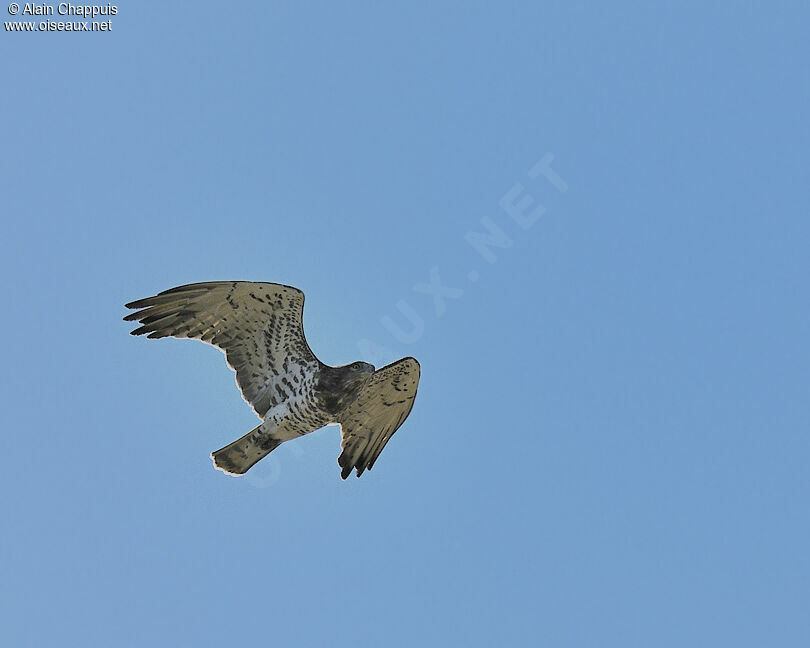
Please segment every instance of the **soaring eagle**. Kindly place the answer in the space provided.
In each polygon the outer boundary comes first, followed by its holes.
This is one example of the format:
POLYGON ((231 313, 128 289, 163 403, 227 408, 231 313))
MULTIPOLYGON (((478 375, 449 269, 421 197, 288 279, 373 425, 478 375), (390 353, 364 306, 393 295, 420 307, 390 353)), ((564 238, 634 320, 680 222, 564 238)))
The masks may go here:
POLYGON ((211 454, 215 467, 229 474, 241 475, 285 441, 305 435, 331 423, 341 425, 342 452, 338 460, 343 480, 355 469, 358 477, 371 468, 393 434, 402 424, 412 409, 420 376, 420 364, 412 357, 403 358, 378 370, 367 362, 356 362, 335 368, 319 361, 307 344, 302 325, 304 293, 295 288, 275 283, 232 281, 197 283, 176 287, 147 298, 128 303, 125 307, 137 310, 123 319, 141 323, 131 334, 157 338, 170 337, 199 339, 223 350, 243 396, 262 420, 261 424, 239 439, 211 454))

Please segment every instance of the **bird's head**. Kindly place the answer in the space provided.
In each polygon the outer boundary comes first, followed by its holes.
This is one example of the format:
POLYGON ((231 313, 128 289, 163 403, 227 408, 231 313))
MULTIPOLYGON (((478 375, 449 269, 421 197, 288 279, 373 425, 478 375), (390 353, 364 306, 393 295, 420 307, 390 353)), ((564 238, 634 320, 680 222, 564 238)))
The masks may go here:
POLYGON ((359 361, 338 368, 342 370, 342 380, 345 388, 352 397, 362 389, 375 371, 375 367, 371 364, 366 362, 359 361))
POLYGON ((338 411, 356 398, 367 384, 375 370, 374 366, 365 362, 356 362, 336 367, 323 366, 317 384, 318 395, 322 400, 322 406, 329 411, 338 411))
POLYGON ((362 361, 358 361, 345 366, 348 371, 349 375, 357 375, 370 374, 374 372, 376 368, 372 364, 362 361))

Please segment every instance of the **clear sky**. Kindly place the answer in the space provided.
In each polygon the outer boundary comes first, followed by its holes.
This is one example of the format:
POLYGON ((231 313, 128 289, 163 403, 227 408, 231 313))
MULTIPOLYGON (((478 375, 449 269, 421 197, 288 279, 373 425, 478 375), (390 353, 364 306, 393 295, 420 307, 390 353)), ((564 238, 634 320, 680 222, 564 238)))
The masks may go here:
POLYGON ((3 375, 1 416, 4 454, 0 644, 7 646, 621 646, 807 646, 810 639, 810 261, 809 11, 805 2, 539 3, 276 3, 152 3, 121 0, 109 33, 0 33, 2 153, 0 160, 3 375), (328 364, 417 356, 423 374, 415 409, 368 474, 339 480, 339 432, 334 426, 280 448, 242 479, 214 471, 208 454, 257 425, 219 351, 197 342, 130 338, 123 303, 179 284, 224 279, 276 280, 306 291, 305 329, 312 348, 328 364))

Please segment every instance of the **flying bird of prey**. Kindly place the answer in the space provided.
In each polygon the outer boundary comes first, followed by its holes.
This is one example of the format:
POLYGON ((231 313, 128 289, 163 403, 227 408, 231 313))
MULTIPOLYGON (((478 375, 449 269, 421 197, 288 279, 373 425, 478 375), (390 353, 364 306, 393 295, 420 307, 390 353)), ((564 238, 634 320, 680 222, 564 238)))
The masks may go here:
POLYGON ((338 460, 343 480, 355 469, 358 477, 366 470, 370 470, 395 431, 400 427, 412 409, 420 376, 420 364, 412 357, 403 358, 378 370, 367 362, 357 362, 333 368, 320 362, 308 346, 302 324, 304 293, 295 288, 273 283, 233 281, 196 283, 173 288, 153 296, 126 304, 127 308, 138 309, 123 319, 141 323, 131 334, 157 338, 170 337, 199 339, 223 350, 243 396, 262 420, 261 424, 239 439, 211 454, 215 467, 229 474, 241 475, 285 441, 305 435, 331 423, 341 425, 342 452, 338 460))

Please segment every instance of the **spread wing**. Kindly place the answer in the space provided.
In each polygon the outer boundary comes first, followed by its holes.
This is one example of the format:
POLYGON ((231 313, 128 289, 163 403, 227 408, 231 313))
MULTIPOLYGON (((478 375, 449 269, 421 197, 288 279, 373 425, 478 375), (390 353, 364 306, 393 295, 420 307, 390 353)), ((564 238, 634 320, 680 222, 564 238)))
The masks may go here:
POLYGON ((341 425, 343 451, 338 460, 342 478, 346 480, 352 469, 356 469, 358 478, 366 469, 370 470, 390 438, 406 419, 412 409, 420 376, 420 365, 414 358, 408 357, 393 363, 374 372, 366 386, 357 397, 338 418, 341 425))
POLYGON ((295 288, 278 284, 238 281, 196 283, 169 289, 154 296, 132 302, 125 306, 138 310, 123 318, 128 321, 137 320, 143 325, 132 331, 133 335, 147 334, 148 338, 174 337, 199 339, 224 351, 229 365, 235 370, 237 383, 245 399, 261 417, 273 406, 286 400, 302 383, 305 375, 318 369, 319 363, 306 342, 302 323, 304 294, 295 288))

